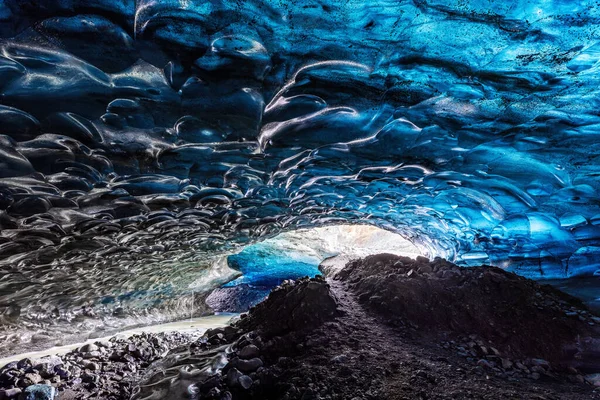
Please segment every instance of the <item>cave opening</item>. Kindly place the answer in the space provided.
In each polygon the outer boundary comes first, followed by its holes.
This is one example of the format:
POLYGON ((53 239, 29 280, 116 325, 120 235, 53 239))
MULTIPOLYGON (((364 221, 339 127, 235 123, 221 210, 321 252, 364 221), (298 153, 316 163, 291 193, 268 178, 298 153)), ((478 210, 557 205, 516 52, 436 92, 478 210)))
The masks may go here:
POLYGON ((227 262, 230 268, 240 272, 241 276, 216 289, 207 297, 206 302, 211 309, 218 312, 244 312, 265 298, 271 290, 285 281, 325 274, 341 268, 349 261, 376 254, 385 253, 400 255, 414 258, 425 255, 434 256, 429 254, 423 254, 424 249, 420 249, 400 234, 371 225, 353 224, 331 225, 313 228, 307 228, 285 232, 268 239, 247 246, 235 254, 227 256, 227 262))

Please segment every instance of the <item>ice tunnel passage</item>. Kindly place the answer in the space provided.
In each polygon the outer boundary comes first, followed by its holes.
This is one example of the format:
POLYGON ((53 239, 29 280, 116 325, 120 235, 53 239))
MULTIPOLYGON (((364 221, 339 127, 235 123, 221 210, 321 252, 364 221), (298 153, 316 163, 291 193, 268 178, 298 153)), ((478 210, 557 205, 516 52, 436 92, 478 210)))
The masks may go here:
POLYGON ((173 318, 195 300, 193 293, 227 283, 236 276, 222 261, 222 255, 293 229, 348 223, 370 224, 403 234, 428 254, 438 254, 461 265, 492 264, 535 279, 593 277, 600 268, 600 211, 598 205, 599 63, 597 21, 600 11, 596 2, 540 1, 495 2, 326 0, 266 1, 47 0, 43 5, 17 0, 0 0, 0 304, 3 336, 11 339, 15 329, 60 326, 62 322, 85 324, 103 315, 149 322, 173 318))
POLYGON ((423 255, 423 251, 398 234, 371 225, 330 225, 328 226, 284 232, 274 237, 245 247, 240 251, 227 257, 228 266, 242 274, 210 294, 205 301, 214 312, 244 312, 251 306, 264 299, 272 289, 288 279, 299 279, 306 276, 311 277, 321 274, 327 275, 342 268, 349 261, 376 254, 387 253, 415 258, 423 255))

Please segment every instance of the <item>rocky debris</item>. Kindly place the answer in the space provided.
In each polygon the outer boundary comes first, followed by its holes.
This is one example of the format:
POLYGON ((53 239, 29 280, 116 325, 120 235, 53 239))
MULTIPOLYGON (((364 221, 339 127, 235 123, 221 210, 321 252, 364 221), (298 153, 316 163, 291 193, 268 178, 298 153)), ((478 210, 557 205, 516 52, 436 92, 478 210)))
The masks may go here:
MULTIPOLYGON (((600 399, 600 393, 592 388, 600 379, 574 367, 566 367, 551 360, 519 351, 519 347, 509 347, 476 333, 464 334, 457 330, 433 330, 429 335, 413 321, 395 319, 391 308, 385 313, 373 307, 364 291, 353 292, 361 282, 369 282, 386 301, 392 293, 387 288, 399 288, 379 279, 379 273, 391 273, 381 261, 391 260, 389 255, 380 255, 347 265, 357 267, 361 261, 366 267, 357 282, 346 282, 357 270, 346 276, 341 272, 329 283, 321 277, 282 283, 269 297, 230 326, 209 330, 201 337, 195 340, 181 336, 162 346, 156 335, 143 335, 122 341, 100 342, 83 346, 70 354, 37 362, 22 360, 0 370, 0 379, 9 379, 16 392, 25 388, 25 381, 56 387, 67 399, 90 396, 109 399, 153 400, 158 399, 257 400, 356 400, 481 398, 489 400, 513 398, 578 400, 583 398, 600 399)), ((410 276, 436 273, 436 261, 428 263, 421 259, 412 263, 410 276), (422 264, 425 268, 415 268, 415 263, 422 264)), ((586 315, 568 298, 534 285, 543 296, 539 301, 557 296, 580 315, 586 315)), ((462 316, 457 305, 449 302, 448 311, 462 316)), ((474 276, 487 287, 485 278, 467 274, 463 287, 474 276)), ((510 278, 496 282, 501 287, 515 284, 510 278)), ((470 302, 487 300, 465 295, 462 300, 470 302)), ((498 273, 494 268, 478 268, 480 273, 498 273)), ((495 297, 498 302, 512 304, 502 297, 495 297)), ((474 305, 464 303, 465 307, 480 310, 474 305)), ((546 322, 545 327, 554 328, 554 322, 546 322)), ((513 294, 505 287, 503 293, 513 294)))
POLYGON ((118 338, 86 344, 64 355, 44 357, 38 360, 24 359, 17 362, 11 362, 0 369, 0 386, 3 390, 0 395, 0 399, 16 399, 21 394, 25 400, 40 400, 53 399, 54 393, 58 393, 62 399, 61 393, 67 391, 76 398, 81 396, 117 400, 128 398, 141 372, 153 362, 163 357, 169 350, 191 341, 193 337, 189 334, 174 333, 143 334, 135 335, 125 339, 118 338))
POLYGON ((474 335, 458 337, 457 340, 445 341, 439 345, 444 349, 456 351, 457 355, 465 359, 465 365, 471 365, 471 373, 487 377, 492 376, 510 381, 519 381, 525 379, 537 381, 541 379, 557 381, 563 378, 575 383, 581 383, 588 381, 593 384, 592 380, 585 376, 585 372, 571 366, 567 367, 559 364, 553 364, 546 360, 538 358, 513 358, 494 347, 493 343, 484 340, 474 335))
POLYGON ((351 262, 333 278, 343 281, 357 295, 360 302, 388 319, 389 324, 432 334, 448 332, 471 335, 490 341, 507 355, 544 358, 554 362, 590 363, 600 365, 594 351, 588 351, 589 343, 597 344, 600 334, 594 330, 595 318, 579 300, 547 285, 542 285, 495 267, 483 267, 462 268, 438 258, 431 262, 422 256, 414 259, 387 254, 380 254, 351 262))

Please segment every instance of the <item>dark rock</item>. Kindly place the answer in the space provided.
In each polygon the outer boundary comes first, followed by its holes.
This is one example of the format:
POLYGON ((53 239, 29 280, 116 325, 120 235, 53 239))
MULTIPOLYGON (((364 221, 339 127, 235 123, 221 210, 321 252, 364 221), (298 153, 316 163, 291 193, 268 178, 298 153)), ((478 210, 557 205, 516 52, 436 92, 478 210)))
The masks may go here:
POLYGON ((90 343, 79 348, 79 352, 83 353, 87 353, 97 351, 99 350, 99 347, 97 345, 90 343))
POLYGON ((32 367, 32 360, 28 358, 24 358, 26 359, 19 360, 17 363, 17 368, 22 369, 26 369, 32 367))
POLYGON ((226 379, 226 383, 228 387, 233 388, 237 387, 239 383, 239 378, 243 376, 243 375, 240 371, 235 368, 232 368, 227 371, 226 379))
POLYGON ((238 369, 240 371, 246 373, 254 372, 259 368, 263 366, 263 361, 259 358, 254 358, 249 360, 245 360, 237 358, 230 362, 231 366, 238 369))
POLYGON ((99 364, 94 362, 90 362, 85 364, 85 368, 92 371, 99 371, 101 368, 99 364))
POLYGON ((219 400, 232 400, 233 398, 232 394, 228 391, 224 392, 223 392, 220 397, 219 400))
POLYGON ((250 344, 241 349, 238 353, 238 356, 242 359, 251 359, 259 356, 260 352, 258 348, 254 345, 250 344))
POLYGON ((20 400, 53 400, 57 396, 57 392, 55 388, 49 385, 36 384, 26 388, 21 395, 20 400))
POLYGON ((99 376, 96 374, 92 373, 88 371, 84 371, 81 375, 81 378, 84 383, 97 383, 99 380, 99 376))
POLYGON ((26 373, 23 378, 24 380, 27 384, 27 386, 34 385, 42 381, 44 379, 37 373, 26 373))
POLYGON ((217 387, 220 383, 220 377, 216 375, 213 375, 201 383, 200 388, 201 392, 207 392, 212 389, 217 387))
POLYGON ((246 390, 250 388, 252 386, 253 382, 252 378, 246 375, 242 375, 238 380, 240 387, 246 390))
POLYGON ((40 196, 30 196, 22 199, 12 204, 8 207, 7 212, 11 215, 21 217, 27 217, 32 216, 38 214, 44 213, 49 210, 52 206, 50 202, 46 199, 40 196))
POLYGON ((14 388, 10 389, 4 389, 0 390, 0 400, 9 399, 16 399, 22 392, 23 391, 19 388, 14 388))

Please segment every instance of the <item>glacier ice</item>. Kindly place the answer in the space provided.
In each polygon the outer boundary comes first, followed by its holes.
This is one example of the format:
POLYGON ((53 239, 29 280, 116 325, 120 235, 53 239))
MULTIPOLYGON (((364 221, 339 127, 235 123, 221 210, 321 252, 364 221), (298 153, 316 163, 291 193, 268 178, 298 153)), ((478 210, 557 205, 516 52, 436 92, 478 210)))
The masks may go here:
POLYGON ((600 275, 599 137, 600 38, 596 28, 600 10, 596 2, 555 0, 479 1, 299 0, 295 1, 171 0, 50 0, 40 3, 17 0, 0 0, 0 310, 4 324, 38 324, 48 319, 78 321, 86 315, 110 315, 119 309, 135 315, 173 308, 180 299, 236 275, 216 262, 248 245, 297 229, 339 224, 370 224, 401 234, 429 256, 443 256, 465 266, 490 263, 538 280, 600 275))

